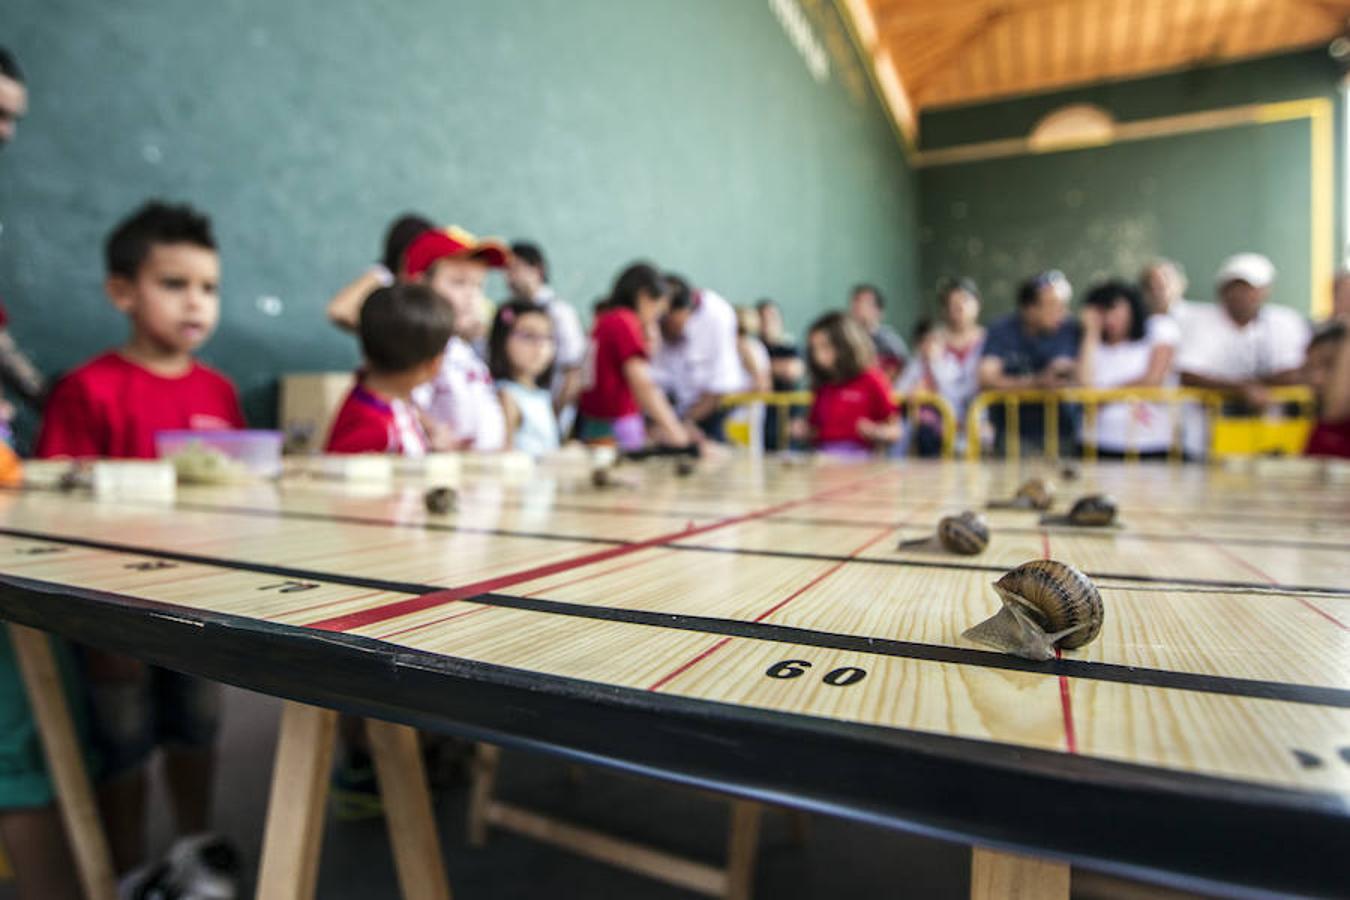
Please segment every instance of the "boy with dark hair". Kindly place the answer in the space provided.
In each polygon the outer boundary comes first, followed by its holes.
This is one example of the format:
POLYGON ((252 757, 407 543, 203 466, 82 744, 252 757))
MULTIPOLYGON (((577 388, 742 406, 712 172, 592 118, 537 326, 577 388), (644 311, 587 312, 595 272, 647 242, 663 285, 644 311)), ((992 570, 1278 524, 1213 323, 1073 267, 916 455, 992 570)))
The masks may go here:
POLYGON ((53 388, 38 440, 37 455, 44 457, 155 458, 154 433, 162 430, 243 428, 244 422, 234 386, 226 377, 194 360, 193 353, 209 338, 219 319, 219 260, 209 220, 190 208, 151 201, 117 227, 106 242, 106 291, 113 305, 130 319, 131 335, 121 347, 98 356, 66 376, 53 388))
POLYGON ((412 403, 412 390, 436 377, 454 329, 454 314, 448 303, 425 285, 404 284, 376 290, 365 301, 360 311, 359 332, 365 364, 338 413, 329 434, 325 451, 335 453, 395 453, 407 456, 423 456, 428 449, 426 437, 412 403))
MULTIPOLYGON (((50 395, 38 442, 39 457, 154 458, 156 431, 230 429, 245 426, 234 386, 227 378, 193 359, 193 353, 209 338, 218 321, 219 261, 209 219, 187 206, 150 201, 116 227, 106 242, 106 294, 131 325, 131 335, 121 347, 96 357, 59 381, 50 395)), ((116 868, 123 873, 145 861, 147 764, 156 746, 164 749, 164 771, 180 837, 170 851, 168 866, 144 866, 123 880, 130 895, 150 883, 183 891, 224 890, 237 878, 237 857, 222 838, 206 833, 221 699, 219 685, 127 658, 87 648, 83 654, 89 694, 93 736, 104 767, 100 796, 116 868)))

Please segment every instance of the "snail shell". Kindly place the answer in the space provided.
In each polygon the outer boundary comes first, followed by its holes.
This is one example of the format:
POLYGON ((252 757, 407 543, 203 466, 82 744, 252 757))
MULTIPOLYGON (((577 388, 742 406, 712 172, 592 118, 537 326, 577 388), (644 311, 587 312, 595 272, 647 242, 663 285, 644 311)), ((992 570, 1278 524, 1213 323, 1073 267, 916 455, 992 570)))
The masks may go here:
POLYGON ((1014 496, 1013 503, 1019 506, 1043 510, 1048 509, 1053 501, 1053 489, 1043 478, 1035 477, 1029 479, 1019 486, 1014 496))
POLYGON ((424 496, 424 502, 427 512, 434 514, 446 514, 455 508, 457 496, 453 488, 443 486, 428 490, 424 496))
POLYGON ((611 485, 610 469, 607 467, 597 467, 592 469, 591 476, 591 480, 594 487, 601 488, 611 485))
POLYGON ((1117 513, 1117 505, 1113 498, 1106 495, 1096 494, 1082 497, 1074 503, 1067 516, 1069 524, 1087 526, 1105 526, 1113 523, 1117 513))
POLYGON ((997 614, 967 630, 964 637, 1011 654, 1034 660, 1054 659, 1056 647, 1071 649, 1082 647, 1097 637, 1102 627, 1104 612, 1100 594, 1090 579, 1076 568, 1054 560, 1034 560, 1023 564, 1001 577, 994 585, 1003 605, 997 614))
POLYGON ((989 542, 990 534, 986 519, 972 512, 967 511, 957 516, 948 516, 940 520, 937 531, 938 538, 943 548, 951 552, 963 555, 975 555, 985 550, 989 542))

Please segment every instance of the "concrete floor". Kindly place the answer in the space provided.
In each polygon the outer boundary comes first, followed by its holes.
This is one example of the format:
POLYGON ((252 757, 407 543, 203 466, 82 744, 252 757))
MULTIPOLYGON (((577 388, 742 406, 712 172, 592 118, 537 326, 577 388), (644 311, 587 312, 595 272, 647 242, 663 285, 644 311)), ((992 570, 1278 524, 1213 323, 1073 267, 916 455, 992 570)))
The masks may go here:
MULTIPOLYGON (((968 849, 956 845, 900 834, 823 816, 812 816, 806 845, 794 843, 788 814, 771 812, 765 816, 755 881, 756 898, 962 898, 968 896, 968 849)), ((503 756, 499 795, 506 799, 716 864, 724 857, 727 804, 677 788, 588 769, 579 784, 570 779, 566 763, 543 757, 508 753, 503 756)), ((688 900, 698 895, 575 856, 535 841, 497 831, 482 850, 469 847, 465 835, 466 788, 462 785, 438 793, 434 803, 455 900, 535 900, 545 888, 551 900, 606 898, 688 900)), ((249 880, 242 896, 252 896, 281 702, 276 699, 227 688, 216 806, 216 829, 230 837, 242 851, 249 880)), ((383 819, 338 823, 330 817, 326 829, 317 897, 325 900, 399 896, 383 819)), ((152 800, 151 847, 163 851, 171 837, 162 795, 152 800)), ((1107 890, 1093 895, 1142 896, 1131 891, 1107 890)), ((0 883, 0 900, 13 900, 13 889, 0 883)), ((1075 877, 1075 896, 1084 895, 1075 877)))

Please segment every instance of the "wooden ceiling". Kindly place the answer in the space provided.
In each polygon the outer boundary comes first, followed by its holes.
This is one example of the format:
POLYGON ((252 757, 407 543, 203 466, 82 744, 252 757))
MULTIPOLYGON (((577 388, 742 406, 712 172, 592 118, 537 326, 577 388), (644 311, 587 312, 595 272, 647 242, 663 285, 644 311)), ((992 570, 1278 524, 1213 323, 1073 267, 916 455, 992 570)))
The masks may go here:
POLYGON ((928 107, 992 99, 1235 59, 1326 43, 1347 31, 1350 0, 855 0, 846 4, 871 19, 874 61, 891 62, 911 112, 928 107))

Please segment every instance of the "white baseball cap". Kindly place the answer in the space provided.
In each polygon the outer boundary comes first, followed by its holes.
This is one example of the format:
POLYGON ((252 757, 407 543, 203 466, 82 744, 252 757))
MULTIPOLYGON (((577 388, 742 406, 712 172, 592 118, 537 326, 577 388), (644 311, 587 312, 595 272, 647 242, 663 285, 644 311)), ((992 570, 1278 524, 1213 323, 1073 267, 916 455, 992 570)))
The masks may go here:
POLYGON ((1268 288, 1274 281, 1277 273, 1273 263, 1264 255, 1249 252, 1233 255, 1224 261, 1215 276, 1216 285, 1221 286, 1233 281, 1242 281, 1257 288, 1268 288))

